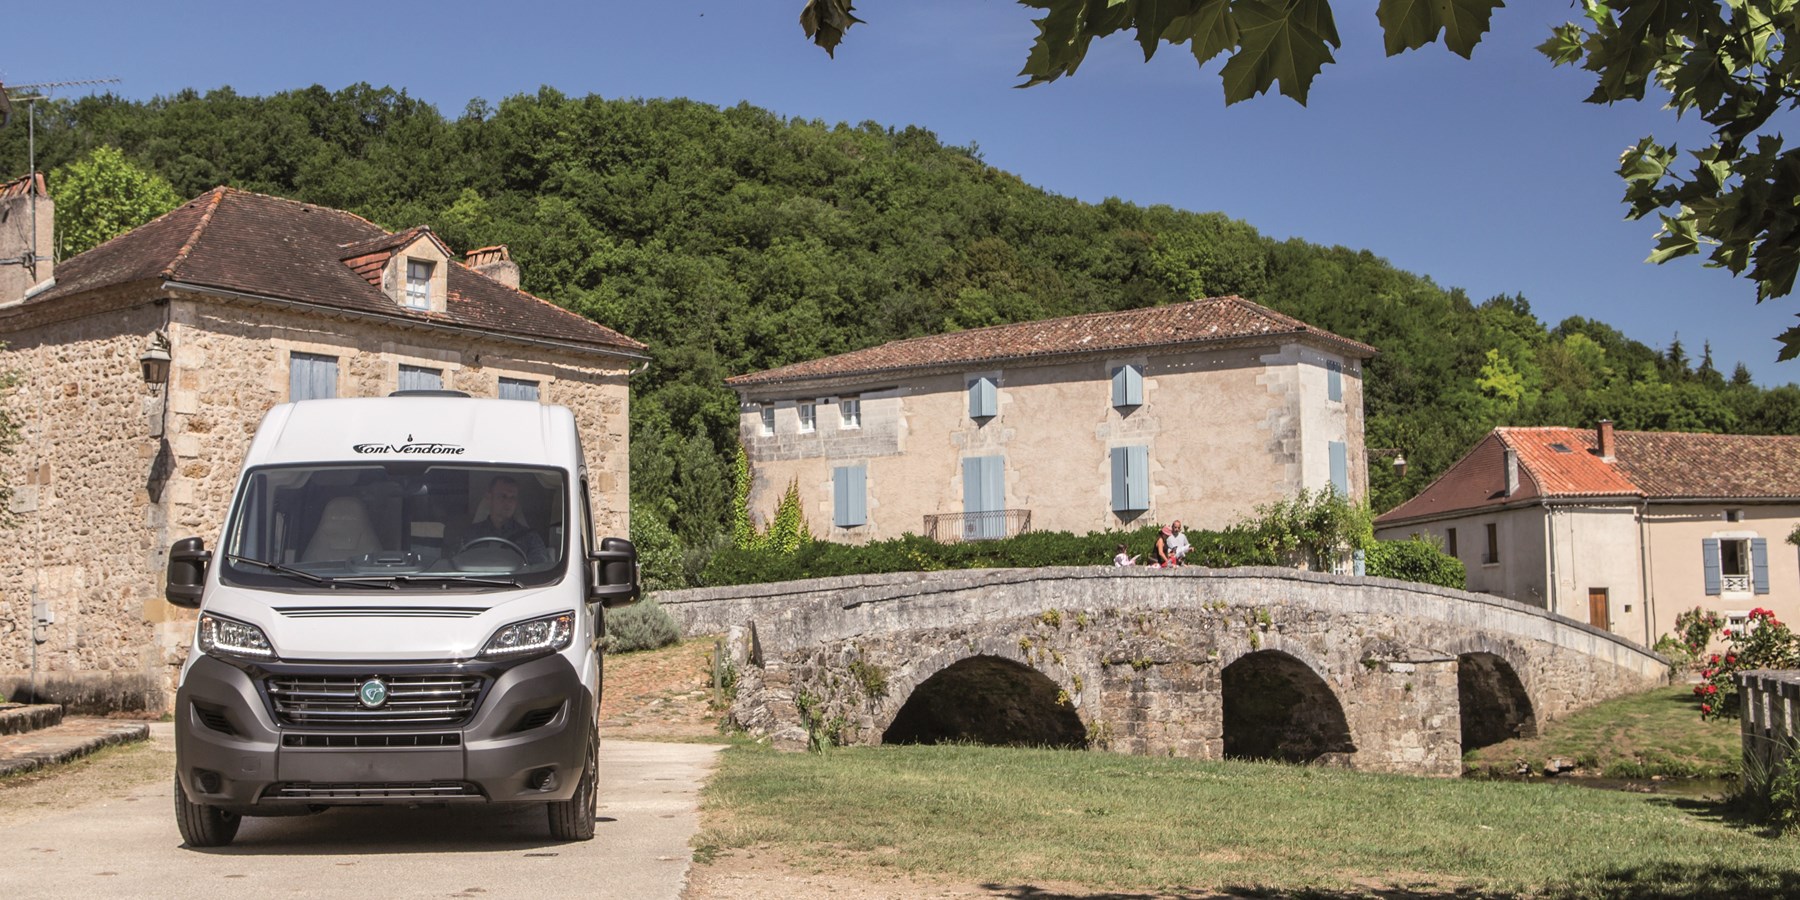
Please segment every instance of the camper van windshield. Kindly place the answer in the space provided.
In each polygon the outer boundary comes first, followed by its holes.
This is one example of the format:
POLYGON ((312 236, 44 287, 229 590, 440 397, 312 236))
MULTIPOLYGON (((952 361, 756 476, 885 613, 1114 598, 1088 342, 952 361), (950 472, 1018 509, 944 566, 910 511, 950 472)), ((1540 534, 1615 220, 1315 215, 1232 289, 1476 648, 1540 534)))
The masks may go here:
POLYGON ((377 464, 260 467, 249 471, 224 539, 222 578, 230 584, 309 591, 352 589, 442 590, 447 587, 504 587, 543 584, 559 579, 564 568, 568 516, 565 472, 544 468, 408 462, 377 464))

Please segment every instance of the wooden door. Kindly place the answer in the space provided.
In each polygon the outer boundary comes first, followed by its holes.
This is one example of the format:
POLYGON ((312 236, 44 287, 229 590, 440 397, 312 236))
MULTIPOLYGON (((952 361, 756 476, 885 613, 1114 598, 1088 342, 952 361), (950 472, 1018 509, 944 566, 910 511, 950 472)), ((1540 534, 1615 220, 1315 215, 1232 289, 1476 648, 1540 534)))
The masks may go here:
POLYGON ((1610 630, 1610 623, 1608 589, 1604 588, 1590 588, 1589 595, 1590 623, 1596 627, 1606 630, 1610 630))

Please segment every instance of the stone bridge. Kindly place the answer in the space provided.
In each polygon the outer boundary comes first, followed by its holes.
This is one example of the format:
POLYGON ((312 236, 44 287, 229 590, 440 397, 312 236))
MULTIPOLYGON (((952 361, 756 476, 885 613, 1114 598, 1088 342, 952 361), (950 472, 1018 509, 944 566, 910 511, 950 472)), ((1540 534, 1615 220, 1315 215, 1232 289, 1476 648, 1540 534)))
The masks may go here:
POLYGON ((813 737, 854 744, 966 741, 1083 748, 1183 757, 1272 759, 1414 774, 1456 775, 1463 751, 1524 734, 1590 703, 1668 683, 1667 660, 1603 630, 1503 599, 1405 582, 1266 568, 1157 570, 1070 567, 856 576, 762 585, 661 592, 653 596, 691 634, 725 634, 738 671, 732 718, 751 732, 793 746, 813 737))

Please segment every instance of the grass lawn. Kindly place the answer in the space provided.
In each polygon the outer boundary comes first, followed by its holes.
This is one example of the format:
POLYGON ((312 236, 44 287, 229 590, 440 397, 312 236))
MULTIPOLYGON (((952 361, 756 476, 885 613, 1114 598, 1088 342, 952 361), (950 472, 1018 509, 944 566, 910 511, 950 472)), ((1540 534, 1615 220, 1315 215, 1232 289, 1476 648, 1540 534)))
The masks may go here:
POLYGON ((1005 883, 1064 882, 1117 891, 1298 891, 1321 897, 1355 895, 1371 889, 1398 888, 1424 895, 1524 894, 1557 897, 1701 897, 1766 898, 1800 896, 1800 837, 1771 837, 1732 819, 1713 803, 1541 784, 1386 776, 1274 764, 1153 759, 1096 752, 1004 749, 968 746, 841 748, 821 754, 779 753, 750 745, 727 750, 704 796, 707 825, 697 840, 699 860, 733 848, 776 848, 803 865, 888 871, 1005 883))
POLYGON ((1465 754, 1465 766, 1482 771, 1511 771, 1522 758, 1538 772, 1549 757, 1562 756, 1576 761, 1582 769, 1611 778, 1643 778, 1655 775, 1682 777, 1723 777, 1737 774, 1741 760, 1740 726, 1735 718, 1702 722, 1689 685, 1681 684, 1602 702, 1549 725, 1538 738, 1509 740, 1465 754))

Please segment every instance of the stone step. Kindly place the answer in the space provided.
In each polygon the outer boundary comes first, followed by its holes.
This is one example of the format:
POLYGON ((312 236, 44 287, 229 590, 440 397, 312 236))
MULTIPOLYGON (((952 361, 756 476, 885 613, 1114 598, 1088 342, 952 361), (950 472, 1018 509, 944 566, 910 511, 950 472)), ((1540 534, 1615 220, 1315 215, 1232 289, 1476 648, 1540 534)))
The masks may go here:
POLYGON ((0 776, 32 771, 42 767, 69 762, 108 745, 146 740, 150 733, 146 722, 92 717, 67 717, 58 725, 27 732, 0 736, 0 776))
POLYGON ((6 704, 0 706, 0 735, 17 734, 56 726, 63 721, 63 707, 58 704, 40 704, 28 705, 6 704))

